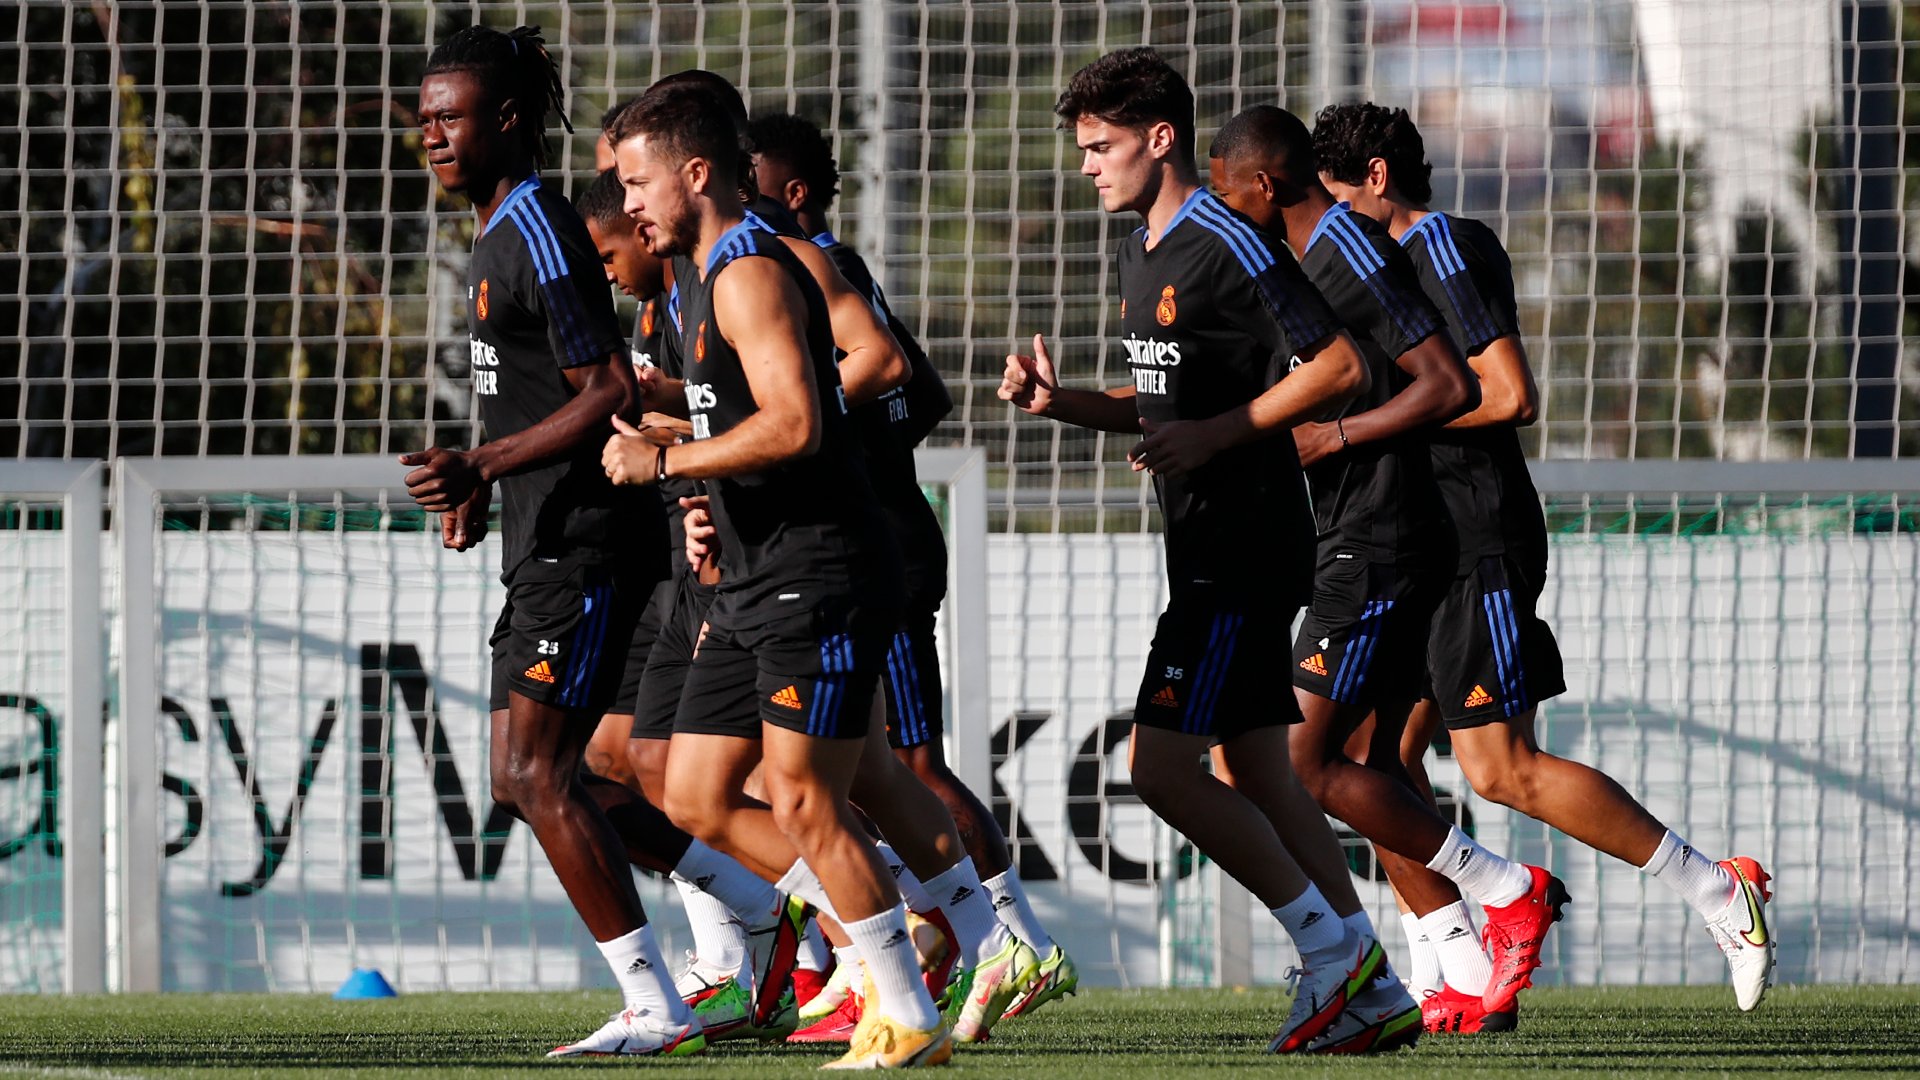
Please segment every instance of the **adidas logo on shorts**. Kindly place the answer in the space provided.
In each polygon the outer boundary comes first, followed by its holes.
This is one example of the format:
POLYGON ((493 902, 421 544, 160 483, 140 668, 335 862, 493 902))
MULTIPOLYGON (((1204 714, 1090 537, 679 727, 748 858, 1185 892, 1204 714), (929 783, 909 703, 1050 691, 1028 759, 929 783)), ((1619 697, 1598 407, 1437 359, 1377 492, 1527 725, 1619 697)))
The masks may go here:
POLYGON ((1476 708, 1492 704, 1495 699, 1487 692, 1483 686, 1476 684, 1463 703, 1464 708, 1476 708))
POLYGON ((770 701, 775 704, 784 707, 797 710, 803 708, 803 704, 797 692, 797 687, 792 684, 770 696, 770 701))
POLYGON ((1168 708, 1179 708, 1179 703, 1177 697, 1171 685, 1168 685, 1151 698, 1151 703, 1156 706, 1168 708))
POLYGON ((1316 653, 1300 663, 1300 668, 1314 675, 1326 676, 1328 672, 1324 662, 1323 654, 1316 653))
POLYGON ((525 671, 523 677, 544 683, 551 684, 556 681, 548 661, 543 659, 525 671))

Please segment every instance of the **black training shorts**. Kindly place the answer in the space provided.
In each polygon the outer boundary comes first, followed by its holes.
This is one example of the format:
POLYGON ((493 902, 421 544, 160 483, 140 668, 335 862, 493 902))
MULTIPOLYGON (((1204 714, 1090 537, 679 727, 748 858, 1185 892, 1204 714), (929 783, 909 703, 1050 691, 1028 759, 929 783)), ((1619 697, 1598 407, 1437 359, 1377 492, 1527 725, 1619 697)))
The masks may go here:
POLYGON ((674 732, 759 738, 763 721, 820 738, 851 739, 864 737, 890 641, 899 624, 900 610, 893 598, 856 594, 831 597, 795 611, 723 612, 719 603, 710 614, 686 676, 674 732))
POLYGON ((638 574, 615 563, 566 556, 528 559, 513 572, 504 606, 491 636, 492 674, 489 701, 491 710, 507 709, 510 690, 547 705, 597 716, 605 712, 617 694, 640 611, 655 583, 652 575, 638 574))
POLYGON ((1274 658, 1285 654, 1287 637, 1296 609, 1287 605, 1264 606, 1216 589, 1193 587, 1176 592, 1158 622, 1134 711, 1134 723, 1226 741, 1258 728, 1295 724, 1302 719, 1290 680, 1273 668, 1274 658))
POLYGON ((714 594, 714 587, 700 584, 692 572, 682 572, 668 585, 664 597, 657 592, 654 597, 661 602, 658 633, 646 658, 631 710, 633 717, 631 738, 668 739, 672 734, 688 670, 714 594))
POLYGON ((1566 692, 1561 654, 1551 629, 1535 613, 1544 577, 1544 559, 1522 560, 1504 555, 1485 558, 1469 573, 1454 580, 1433 617, 1428 653, 1430 691, 1448 728, 1469 728, 1525 715, 1542 701, 1566 692))
POLYGON ((1294 644, 1292 678, 1294 685, 1316 696, 1369 710, 1381 700, 1417 700, 1424 685, 1430 619, 1446 583, 1445 575, 1416 564, 1369 561, 1364 554, 1334 551, 1323 554, 1316 571, 1312 598, 1294 644))
POLYGON ((916 604, 891 639, 885 659, 886 718, 890 745, 896 749, 918 747, 940 739, 943 731, 943 692, 935 629, 938 597, 930 605, 916 604))

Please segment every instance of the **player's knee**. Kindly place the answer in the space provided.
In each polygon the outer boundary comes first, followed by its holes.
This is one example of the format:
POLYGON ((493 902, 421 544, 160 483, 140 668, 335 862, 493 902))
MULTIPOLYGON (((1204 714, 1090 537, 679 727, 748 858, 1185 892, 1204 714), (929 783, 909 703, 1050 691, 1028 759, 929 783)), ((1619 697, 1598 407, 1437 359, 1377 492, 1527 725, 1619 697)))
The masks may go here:
POLYGON ((1323 805, 1331 785, 1331 771, 1326 760, 1319 754, 1301 754, 1297 752, 1293 755, 1293 772, 1300 785, 1317 802, 1323 805))
POLYGON ((508 801, 524 812, 536 809, 564 796, 574 779, 572 774, 564 775, 550 762, 529 758, 509 758, 495 782, 496 791, 504 783, 508 801))
POLYGON ((1531 804, 1533 793, 1532 775, 1522 760, 1503 757, 1496 760, 1461 761, 1463 773, 1476 794, 1496 804, 1523 811, 1531 804))
POLYGON ((641 791, 649 801, 664 809, 667 804, 667 794, 665 780, 666 741, 657 739, 636 739, 628 739, 625 754, 628 767, 641 791))
POLYGON ((665 778, 664 802, 658 804, 676 827, 710 845, 718 847, 726 832, 730 811, 727 801, 711 784, 696 784, 691 777, 669 773, 665 778))
POLYGON ((1131 764, 1132 779, 1137 794, 1150 807, 1156 808, 1167 805, 1189 790, 1198 774, 1198 766, 1165 756, 1149 754, 1135 757, 1131 764))
POLYGON ((496 807, 503 808, 517 818, 521 817, 517 800, 513 788, 506 755, 497 753, 491 760, 489 774, 492 800, 496 807))
POLYGON ((814 784, 790 780, 782 783, 768 783, 767 796, 777 827, 803 851, 811 847, 811 842, 832 828, 838 819, 834 801, 824 787, 814 784))

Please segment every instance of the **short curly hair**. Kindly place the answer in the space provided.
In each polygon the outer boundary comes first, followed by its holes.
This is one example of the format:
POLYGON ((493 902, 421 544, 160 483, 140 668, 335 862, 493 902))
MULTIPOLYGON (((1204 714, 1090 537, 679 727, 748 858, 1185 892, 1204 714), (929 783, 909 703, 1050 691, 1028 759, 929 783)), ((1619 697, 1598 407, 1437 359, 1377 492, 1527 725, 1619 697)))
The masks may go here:
POLYGON ((1364 183, 1369 162, 1376 157, 1385 161, 1391 181, 1403 197, 1422 205, 1432 200, 1431 166, 1426 159, 1423 138, 1407 110, 1363 102, 1327 106, 1317 116, 1312 140, 1322 170, 1343 183, 1356 184, 1364 183))
POLYGON ((829 143, 819 127, 805 118, 788 112, 754 116, 748 128, 748 139, 757 154, 783 161, 807 184, 810 201, 815 208, 823 211, 835 201, 838 193, 840 174, 829 143))

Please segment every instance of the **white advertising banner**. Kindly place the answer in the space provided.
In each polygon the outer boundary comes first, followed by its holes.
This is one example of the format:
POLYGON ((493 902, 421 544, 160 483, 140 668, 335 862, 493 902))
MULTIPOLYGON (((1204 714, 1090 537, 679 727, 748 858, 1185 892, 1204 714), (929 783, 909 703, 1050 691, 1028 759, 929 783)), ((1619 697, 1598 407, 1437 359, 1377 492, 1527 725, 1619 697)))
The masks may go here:
MULTIPOLYGON (((161 764, 167 853, 162 894, 163 984, 170 989, 332 989, 355 967, 378 967, 404 989, 570 987, 605 983, 601 964, 527 831, 491 808, 485 742, 486 641, 501 597, 492 550, 456 557, 422 533, 173 532, 160 537, 161 764)), ((1569 692, 1542 710, 1541 744, 1606 770, 1703 851, 1758 856, 1774 875, 1781 978, 1792 981, 1895 981, 1911 970, 1920 929, 1911 901, 1920 846, 1914 718, 1919 544, 1911 534, 1812 537, 1572 538, 1557 542, 1544 608, 1565 653, 1569 692)), ((1126 780, 1125 727, 1164 592, 1157 537, 994 535, 988 551, 991 663, 990 698, 996 807, 1019 840, 1020 868, 1043 915, 1093 985, 1144 985, 1207 974, 1217 886, 1138 805, 1126 780)), ((1559 873, 1575 899, 1551 944, 1541 982, 1718 982, 1725 970, 1697 919, 1661 886, 1538 825, 1470 796, 1465 809, 1483 842, 1559 873)), ((20 703, 58 699, 25 684, 0 687, 0 911, 16 941, 23 897, 43 879, 23 875, 48 777, 34 762, 47 724, 20 703)), ((1259 980, 1277 978, 1290 952, 1256 903, 1243 969, 1259 980)), ((670 890, 644 879, 641 890, 675 947, 688 943, 670 890)), ((1457 767, 1436 755, 1432 776, 1450 799, 1465 794, 1457 767)), ((1396 926, 1384 885, 1362 887, 1384 930, 1396 926)), ((34 958, 0 954, 7 969, 34 958)))

